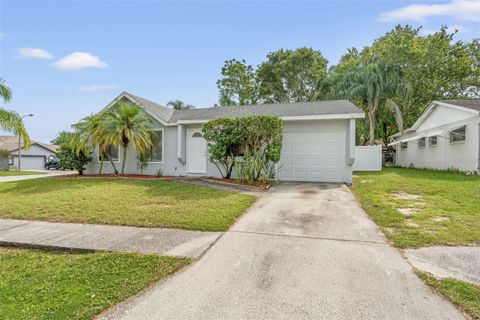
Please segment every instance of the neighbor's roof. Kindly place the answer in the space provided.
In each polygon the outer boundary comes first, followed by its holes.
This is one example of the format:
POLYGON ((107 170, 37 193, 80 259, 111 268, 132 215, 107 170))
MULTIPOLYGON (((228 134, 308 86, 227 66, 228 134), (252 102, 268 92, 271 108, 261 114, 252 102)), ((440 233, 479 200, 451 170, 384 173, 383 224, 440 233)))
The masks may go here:
POLYGON ((230 118, 255 115, 264 115, 293 118, 298 117, 302 119, 310 117, 317 117, 321 116, 334 118, 341 115, 345 117, 355 118, 364 117, 364 112, 347 100, 333 100, 313 102, 286 103, 238 106, 227 106, 181 110, 175 110, 163 106, 154 102, 126 92, 124 92, 108 105, 107 108, 113 105, 117 101, 126 97, 142 107, 149 113, 156 117, 163 122, 173 124, 184 121, 189 122, 196 122, 205 121, 218 118, 230 118))
MULTIPOLYGON (((411 127, 403 131, 406 132, 415 131, 426 119, 433 111, 435 107, 439 104, 449 107, 457 106, 477 111, 477 113, 480 113, 480 98, 473 98, 471 99, 461 99, 439 100, 435 100, 431 102, 429 106, 424 112, 411 127)), ((400 132, 390 136, 390 138, 395 138, 401 136, 400 132)))
MULTIPOLYGON (((0 149, 6 150, 12 152, 10 151, 14 151, 18 149, 18 137, 14 136, 0 136, 0 149)), ((31 145, 37 145, 42 147, 53 152, 57 152, 58 146, 56 145, 49 144, 36 141, 31 141, 31 145)), ((23 140, 21 144, 21 145, 23 149, 23 140)))
POLYGON ((454 105, 479 111, 480 111, 480 98, 477 98, 473 99, 462 99, 442 100, 437 100, 438 102, 448 104, 454 105))

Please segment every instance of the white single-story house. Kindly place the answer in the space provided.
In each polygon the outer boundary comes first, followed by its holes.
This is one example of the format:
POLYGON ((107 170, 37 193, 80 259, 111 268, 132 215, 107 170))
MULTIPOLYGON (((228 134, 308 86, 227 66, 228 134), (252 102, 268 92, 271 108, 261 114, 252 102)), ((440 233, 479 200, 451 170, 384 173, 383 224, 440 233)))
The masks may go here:
MULTIPOLYGON (((29 149, 25 150, 22 141, 21 146, 21 170, 44 170, 46 161, 52 156, 54 157, 59 146, 40 142, 36 141, 31 141, 31 145, 29 149)), ((10 165, 18 166, 18 137, 12 136, 0 136, 0 149, 6 150, 10 152, 10 165)))
MULTIPOLYGON (((349 101, 345 100, 241 106, 233 106, 183 110, 174 110, 131 94, 123 92, 102 110, 102 112, 115 106, 118 101, 132 103, 143 109, 152 119, 152 125, 156 133, 151 162, 143 172, 147 174, 155 174, 160 169, 165 176, 183 176, 194 175, 214 177, 221 177, 219 170, 209 159, 207 143, 202 136, 202 124, 212 119, 256 115, 279 116, 284 122, 282 151, 277 176, 280 180, 304 181, 339 182, 352 183, 352 168, 355 157, 354 153, 355 141, 355 119, 364 117, 364 113, 349 101)), ((141 173, 137 167, 136 152, 128 149, 125 173, 141 173)), ((98 148, 92 155, 92 159, 87 168, 87 173, 97 173, 100 165, 98 148)), ((122 153, 119 146, 110 147, 113 160, 120 167, 122 153)), ((102 171, 110 174, 113 170, 111 164, 106 160, 102 171)))
POLYGON ((403 135, 397 134, 392 137, 394 141, 388 145, 396 147, 396 164, 400 166, 437 169, 454 169, 463 171, 480 172, 480 99, 465 99, 461 100, 449 100, 433 101, 412 127, 404 131, 403 135))

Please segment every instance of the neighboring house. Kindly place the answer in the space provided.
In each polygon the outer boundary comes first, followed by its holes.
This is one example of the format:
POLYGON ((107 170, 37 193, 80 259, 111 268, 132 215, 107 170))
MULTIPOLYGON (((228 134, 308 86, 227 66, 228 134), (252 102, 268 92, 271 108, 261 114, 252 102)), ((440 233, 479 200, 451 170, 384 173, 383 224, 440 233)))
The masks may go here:
POLYGON ((466 99, 464 100, 449 100, 433 101, 426 110, 410 129, 405 130, 403 135, 397 134, 391 137, 395 140, 388 145, 396 147, 396 164, 405 167, 411 166, 421 168, 444 169, 456 169, 464 171, 480 171, 480 99, 466 99))
MULTIPOLYGON (((25 151, 22 141, 21 148, 21 169, 24 170, 41 169, 45 169, 45 163, 47 159, 51 156, 55 156, 58 146, 35 141, 31 141, 31 145, 29 149, 25 151)), ((10 160, 10 165, 17 166, 18 164, 18 137, 12 136, 0 136, 0 149, 3 149, 9 151, 11 155, 10 160)))
MULTIPOLYGON (((152 117, 152 125, 156 133, 151 162, 144 171, 145 174, 154 174, 161 169, 164 175, 177 176, 193 175, 222 177, 214 163, 210 162, 206 142, 202 135, 202 124, 212 119, 230 117, 239 117, 253 115, 264 115, 277 116, 284 120, 283 145, 277 177, 282 180, 340 182, 350 183, 352 179, 352 167, 354 160, 355 132, 355 118, 364 118, 364 113, 350 102, 345 100, 302 103, 291 103, 207 108, 203 109, 175 110, 164 107, 153 102, 124 92, 103 109, 102 112, 115 106, 118 101, 130 102, 141 108, 152 117)), ((136 158, 136 152, 127 149, 126 173, 139 173, 136 158)), ((87 173, 97 173, 100 165, 98 148, 92 155, 93 159, 87 169, 87 173)), ((113 160, 120 167, 122 153, 119 147, 109 147, 113 160)), ((103 172, 112 172, 111 164, 105 160, 103 172)))

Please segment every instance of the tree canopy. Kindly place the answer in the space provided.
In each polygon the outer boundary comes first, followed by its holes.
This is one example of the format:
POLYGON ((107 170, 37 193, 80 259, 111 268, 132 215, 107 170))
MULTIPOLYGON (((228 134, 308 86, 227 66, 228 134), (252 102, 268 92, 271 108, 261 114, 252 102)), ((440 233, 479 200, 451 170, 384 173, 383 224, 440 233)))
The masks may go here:
MULTIPOLYGON (((256 103, 298 102, 345 98, 345 82, 355 74, 366 79, 369 71, 377 65, 387 72, 384 76, 410 86, 409 95, 403 90, 397 90, 392 94, 388 93, 389 103, 386 98, 380 104, 374 124, 375 136, 371 139, 380 138, 386 142, 388 137, 405 127, 410 127, 432 100, 462 98, 480 97, 480 39, 475 39, 469 42, 454 39, 456 32, 449 32, 446 26, 431 34, 423 34, 421 28, 397 25, 393 29, 377 39, 370 45, 360 49, 350 48, 340 59, 338 63, 327 68, 328 62, 319 51, 311 48, 301 48, 294 50, 282 49, 269 53, 264 61, 254 68, 244 60, 227 60, 221 72, 222 76, 217 83, 219 90, 219 105, 236 105, 256 103), (362 70, 366 73, 361 75, 362 70)), ((368 120, 360 120, 358 124, 357 137, 360 143, 366 142, 370 132, 368 120)), ((349 95, 350 99, 366 112, 371 110, 367 99, 361 99, 359 95, 349 95)))

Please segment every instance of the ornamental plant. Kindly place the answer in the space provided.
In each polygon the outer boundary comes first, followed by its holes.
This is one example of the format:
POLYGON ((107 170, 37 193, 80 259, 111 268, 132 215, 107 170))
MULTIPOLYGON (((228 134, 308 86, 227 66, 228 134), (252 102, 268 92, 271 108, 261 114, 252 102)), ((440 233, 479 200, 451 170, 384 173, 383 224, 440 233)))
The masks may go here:
POLYGON ((249 183, 254 183, 255 181, 264 180, 271 178, 272 169, 279 160, 282 146, 282 131, 283 125, 282 120, 276 117, 266 116, 248 116, 237 118, 222 118, 209 121, 203 127, 203 133, 204 137, 208 142, 208 147, 210 155, 210 159, 217 167, 221 173, 223 178, 230 179, 235 168, 238 178, 249 183))

